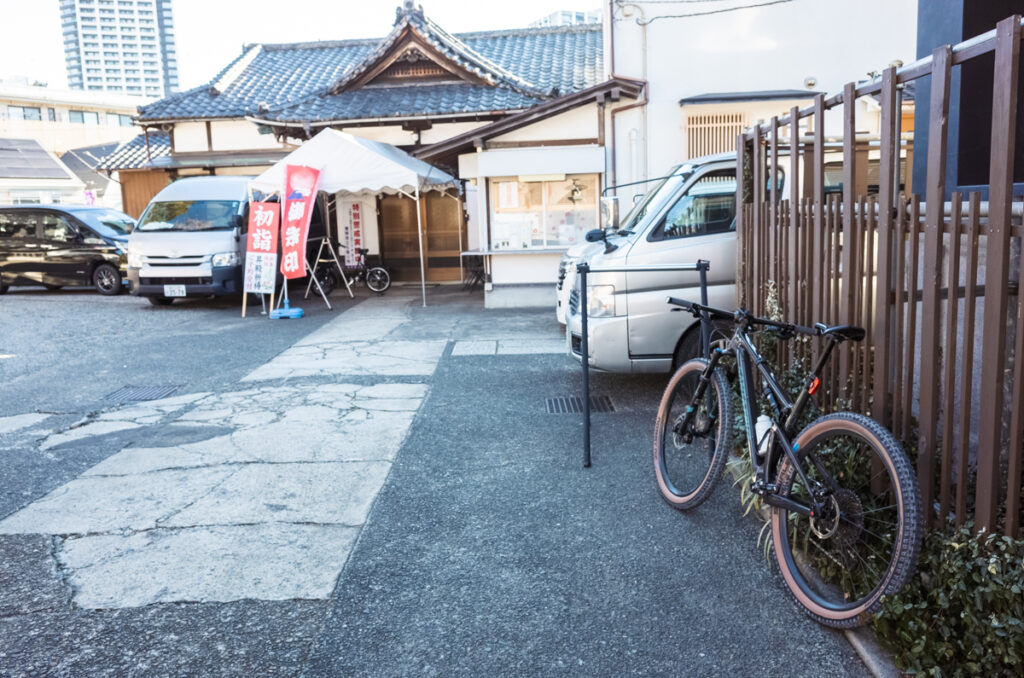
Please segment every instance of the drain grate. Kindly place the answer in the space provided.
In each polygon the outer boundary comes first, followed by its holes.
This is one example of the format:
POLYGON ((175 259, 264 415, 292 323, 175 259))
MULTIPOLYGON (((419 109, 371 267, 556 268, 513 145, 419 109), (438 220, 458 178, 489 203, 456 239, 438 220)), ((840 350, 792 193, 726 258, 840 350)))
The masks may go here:
POLYGON ((114 392, 107 395, 105 399, 117 402, 126 402, 156 400, 166 397, 170 395, 180 387, 176 385, 163 385, 161 386, 145 386, 141 387, 131 386, 126 386, 114 392))
MULTIPOLYGON (((549 414, 577 414, 583 412, 583 398, 576 396, 571 396, 567 397, 546 398, 546 412, 549 414)), ((591 412, 614 412, 615 408, 609 396, 605 395, 591 396, 590 401, 591 412)))

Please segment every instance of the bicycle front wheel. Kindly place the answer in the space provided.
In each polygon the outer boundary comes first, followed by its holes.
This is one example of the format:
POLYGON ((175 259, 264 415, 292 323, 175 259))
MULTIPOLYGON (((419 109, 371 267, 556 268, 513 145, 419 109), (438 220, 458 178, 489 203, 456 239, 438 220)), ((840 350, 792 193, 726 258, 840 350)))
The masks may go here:
POLYGON ((807 517, 775 506, 772 510, 773 553, 790 594, 818 623, 837 628, 859 626, 879 607, 881 596, 900 590, 916 568, 923 528, 920 494, 913 468, 899 444, 880 424, 865 416, 852 413, 837 413, 816 419, 797 436, 794 445, 807 478, 806 484, 788 458, 782 459, 776 480, 777 493, 807 505, 812 504, 812 495, 821 498, 821 513, 807 517))
POLYGON ((382 293, 390 287, 391 281, 390 276, 386 269, 379 267, 372 267, 367 270, 366 279, 366 284, 368 288, 376 293, 382 293))
POLYGON ((702 375, 708 364, 703 358, 686 361, 675 373, 664 392, 658 412, 654 437, 654 466, 657 485, 664 499, 673 507, 683 510, 693 508, 707 499, 722 474, 730 446, 732 418, 732 401, 727 379, 718 367, 712 372, 703 397, 694 398, 702 375))

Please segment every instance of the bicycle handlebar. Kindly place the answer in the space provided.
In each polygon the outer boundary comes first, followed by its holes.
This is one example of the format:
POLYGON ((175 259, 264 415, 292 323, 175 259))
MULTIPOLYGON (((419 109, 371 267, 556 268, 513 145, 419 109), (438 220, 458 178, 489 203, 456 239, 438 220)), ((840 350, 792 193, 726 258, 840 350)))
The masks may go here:
POLYGON ((695 317, 699 317, 702 312, 707 312, 709 317, 729 320, 737 324, 744 321, 748 323, 777 329, 785 333, 796 333, 814 336, 820 336, 829 328, 821 324, 814 327, 807 327, 791 323, 779 322, 755 316, 744 309, 738 309, 734 311, 728 311, 668 296, 667 303, 681 307, 693 313, 695 317))

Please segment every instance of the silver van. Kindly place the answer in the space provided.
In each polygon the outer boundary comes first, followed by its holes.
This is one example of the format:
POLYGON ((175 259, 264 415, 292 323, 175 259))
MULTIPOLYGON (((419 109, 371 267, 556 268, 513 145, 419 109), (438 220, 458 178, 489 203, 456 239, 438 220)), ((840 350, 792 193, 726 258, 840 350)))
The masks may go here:
POLYGON ((247 223, 249 176, 204 176, 181 179, 167 186, 154 197, 140 218, 128 242, 127 255, 129 287, 132 294, 145 297, 155 305, 166 305, 181 297, 238 294, 242 292, 245 243, 243 236, 247 223))
MULTIPOLYGON (((620 238, 609 238, 608 246, 588 251, 588 265, 622 268, 690 263, 703 259, 710 261, 709 284, 709 304, 727 309, 736 306, 735 154, 722 154, 701 158, 680 166, 644 197, 630 213, 628 234, 620 238)), ((666 302, 666 296, 699 299, 699 275, 695 272, 621 272, 588 274, 588 340, 590 366, 611 372, 665 372, 697 354, 697 327, 691 314, 673 312, 666 302)), ((566 329, 567 348, 579 359, 581 328, 579 281, 577 276, 569 298, 566 329)))

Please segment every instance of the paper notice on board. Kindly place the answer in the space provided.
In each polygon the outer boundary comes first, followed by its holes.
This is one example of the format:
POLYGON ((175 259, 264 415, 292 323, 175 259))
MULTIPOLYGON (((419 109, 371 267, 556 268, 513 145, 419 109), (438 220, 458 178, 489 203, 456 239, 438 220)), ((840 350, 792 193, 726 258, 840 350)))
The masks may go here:
POLYGON ((518 192, 518 182, 498 182, 499 192, 499 209, 513 209, 519 207, 518 192))

